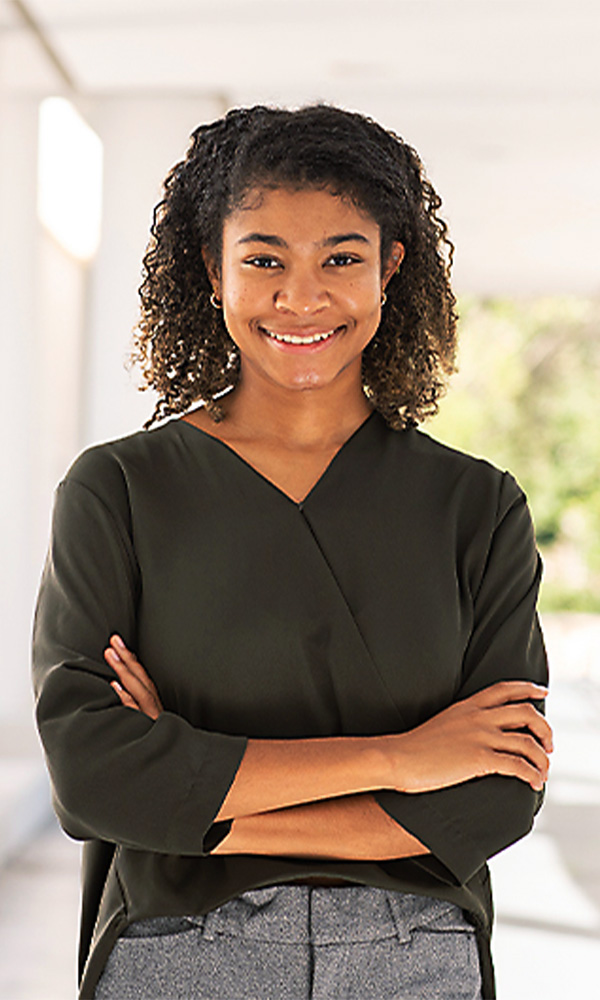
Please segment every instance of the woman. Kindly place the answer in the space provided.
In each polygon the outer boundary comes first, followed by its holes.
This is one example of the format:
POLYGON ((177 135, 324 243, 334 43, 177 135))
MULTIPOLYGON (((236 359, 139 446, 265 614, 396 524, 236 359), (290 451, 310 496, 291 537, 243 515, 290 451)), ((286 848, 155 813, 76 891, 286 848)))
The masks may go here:
POLYGON ((524 496, 510 475, 436 443, 415 429, 433 411, 454 361, 456 316, 448 277, 451 248, 435 194, 413 149, 368 119, 333 108, 314 105, 294 112, 258 107, 236 111, 196 131, 186 159, 170 172, 155 217, 145 268, 136 356, 159 399, 153 418, 172 417, 160 426, 85 452, 58 489, 51 547, 35 616, 34 663, 39 719, 60 820, 70 835, 85 840, 81 957, 81 997, 361 997, 494 997, 490 953, 491 900, 486 859, 530 830, 548 772, 551 731, 541 712, 547 664, 535 612, 540 566, 524 496))

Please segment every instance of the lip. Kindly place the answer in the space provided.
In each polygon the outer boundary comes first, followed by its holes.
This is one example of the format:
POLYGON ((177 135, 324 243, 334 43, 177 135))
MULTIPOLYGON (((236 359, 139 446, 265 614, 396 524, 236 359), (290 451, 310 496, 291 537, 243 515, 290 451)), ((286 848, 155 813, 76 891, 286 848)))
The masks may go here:
POLYGON ((292 353, 312 353, 322 351, 332 344, 345 329, 345 325, 340 325, 336 327, 312 327, 285 329, 272 328, 259 325, 258 330, 269 342, 275 348, 281 351, 292 353), (331 334, 321 340, 304 343, 290 343, 278 340, 268 334, 274 334, 278 336, 287 336, 300 337, 308 339, 325 334, 331 334))

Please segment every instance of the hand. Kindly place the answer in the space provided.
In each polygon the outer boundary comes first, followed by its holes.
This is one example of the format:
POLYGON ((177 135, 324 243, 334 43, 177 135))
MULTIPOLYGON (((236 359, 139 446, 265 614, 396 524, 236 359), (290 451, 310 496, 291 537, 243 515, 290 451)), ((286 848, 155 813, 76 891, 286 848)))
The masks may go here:
POLYGON ((547 689, 525 681, 507 681, 497 683, 461 701, 455 703, 413 730, 389 738, 392 754, 395 788, 399 791, 415 793, 434 790, 457 784, 475 777, 494 774, 516 777, 528 783, 534 790, 541 790, 548 777, 549 763, 548 754, 553 751, 552 731, 544 716, 525 699, 544 699, 547 689))
POLYGON ((154 720, 162 713, 163 709, 158 693, 154 684, 138 659, 126 646, 120 636, 114 634, 110 639, 110 645, 104 651, 104 656, 107 662, 117 673, 118 681, 112 681, 111 685, 118 695, 123 705, 141 712, 154 720))

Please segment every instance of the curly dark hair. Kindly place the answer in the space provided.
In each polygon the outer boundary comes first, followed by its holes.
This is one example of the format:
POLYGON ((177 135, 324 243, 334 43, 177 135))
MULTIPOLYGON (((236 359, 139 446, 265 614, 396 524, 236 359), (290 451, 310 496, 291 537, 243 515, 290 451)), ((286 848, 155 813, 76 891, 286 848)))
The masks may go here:
POLYGON ((223 118, 195 129, 186 158, 174 166, 164 182, 164 196, 154 211, 150 243, 143 260, 143 282, 140 288, 141 317, 134 335, 132 361, 142 368, 145 388, 154 388, 160 396, 146 427, 169 415, 186 411, 194 402, 201 401, 216 422, 224 416, 218 397, 238 382, 240 357, 219 313, 210 305, 211 286, 202 255, 203 248, 215 262, 221 261, 223 224, 228 215, 242 205, 248 192, 257 187, 317 188, 348 198, 380 226, 382 267, 387 261, 393 240, 405 245, 405 259, 386 287, 387 301, 377 333, 362 354, 363 389, 371 403, 396 430, 435 414, 448 377, 455 369, 457 305, 449 280, 453 250, 444 221, 438 216, 441 200, 427 179, 418 153, 400 138, 363 115, 318 103, 294 111, 263 106, 234 109, 223 118))

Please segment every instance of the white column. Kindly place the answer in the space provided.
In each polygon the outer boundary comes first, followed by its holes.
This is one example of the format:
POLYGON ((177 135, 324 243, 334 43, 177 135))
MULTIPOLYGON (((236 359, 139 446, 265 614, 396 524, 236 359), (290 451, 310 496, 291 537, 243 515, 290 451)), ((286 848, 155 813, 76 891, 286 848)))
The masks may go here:
POLYGON ((0 332, 2 375, 2 388, 0 392, 0 422, 2 470, 2 486, 0 495, 0 592, 2 651, 0 658, 0 722, 28 709, 30 700, 29 661, 30 622, 41 558, 35 544, 36 531, 32 530, 37 502, 37 484, 33 461, 36 417, 36 274, 39 229, 36 214, 36 171, 38 98, 4 93, 0 98, 0 332))
POLYGON ((137 392, 134 377, 125 371, 124 364, 130 344, 132 329, 139 315, 137 290, 141 279, 141 261, 147 244, 153 208, 160 199, 162 182, 171 166, 183 157, 191 131, 200 123, 220 116, 226 110, 220 100, 207 98, 154 97, 94 99, 86 109, 86 118, 104 142, 104 202, 102 239, 91 273, 83 401, 84 415, 83 444, 121 436, 140 428, 153 410, 154 394, 137 392))
POLYGON ((36 366, 39 374, 36 395, 36 428, 32 458, 36 474, 38 506, 34 516, 37 550, 44 550, 48 535, 48 515, 54 489, 79 449, 81 440, 81 388, 84 340, 85 300, 88 273, 86 264, 71 255, 42 229, 39 241, 36 299, 36 366))

